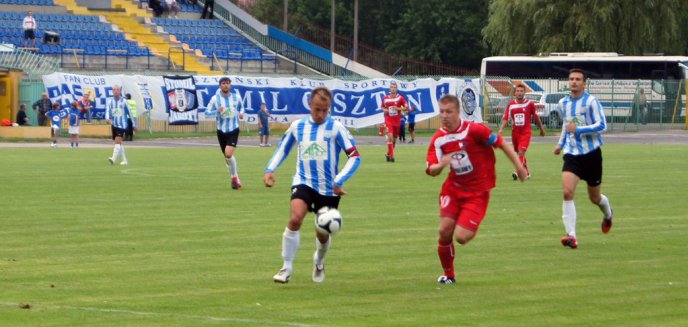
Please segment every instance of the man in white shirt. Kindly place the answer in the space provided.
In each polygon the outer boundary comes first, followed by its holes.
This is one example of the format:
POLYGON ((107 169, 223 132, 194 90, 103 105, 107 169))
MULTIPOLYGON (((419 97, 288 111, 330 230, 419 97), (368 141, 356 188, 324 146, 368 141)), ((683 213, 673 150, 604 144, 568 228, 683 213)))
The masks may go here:
POLYGON ((31 47, 35 49, 35 32, 37 25, 35 20, 32 14, 32 11, 28 11, 27 14, 23 20, 22 26, 24 31, 24 47, 27 48, 29 38, 31 41, 31 47))

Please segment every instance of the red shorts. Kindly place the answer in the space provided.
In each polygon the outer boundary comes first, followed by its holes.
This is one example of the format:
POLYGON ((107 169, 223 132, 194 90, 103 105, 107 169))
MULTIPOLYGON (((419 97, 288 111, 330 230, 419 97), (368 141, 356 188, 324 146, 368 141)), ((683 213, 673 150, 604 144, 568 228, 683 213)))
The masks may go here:
POLYGON ((514 149, 516 152, 520 151, 524 151, 524 153, 528 149, 532 134, 520 133, 514 133, 516 134, 512 134, 512 142, 514 149))
POLYGON ((388 134, 393 134, 393 138, 396 139, 398 138, 400 131, 400 124, 395 124, 387 122, 385 123, 387 135, 388 134))
POLYGON ((471 231, 476 232, 478 228, 485 216, 489 202, 490 192, 488 191, 469 192, 465 191, 459 191, 445 192, 447 188, 443 187, 442 191, 439 198, 440 208, 440 217, 446 217, 455 220, 457 225, 471 231))

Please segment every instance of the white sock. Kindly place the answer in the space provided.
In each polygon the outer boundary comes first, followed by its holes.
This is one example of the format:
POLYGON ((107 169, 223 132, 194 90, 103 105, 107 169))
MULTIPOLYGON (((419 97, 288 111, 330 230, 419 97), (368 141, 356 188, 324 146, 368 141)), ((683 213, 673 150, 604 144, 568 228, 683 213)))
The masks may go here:
POLYGON ((112 159, 114 163, 115 162, 116 162, 120 152, 121 145, 119 144, 115 144, 113 151, 112 159))
POLYGON ((601 194, 601 199, 598 205, 600 209, 604 215, 604 218, 608 218, 612 215, 611 211, 611 207, 608 199, 605 195, 601 194))
POLYGON ((232 178, 233 177, 238 177, 238 167, 235 156, 230 157, 228 162, 229 166, 229 172, 232 178))
POLYGON ((322 265, 330 247, 332 238, 330 237, 329 237, 327 242, 323 244, 316 237, 316 249, 314 257, 314 264, 317 265, 322 265))
POLYGON ((300 243, 300 231, 292 231, 287 227, 283 233, 282 248, 282 257, 284 261, 283 268, 290 270, 288 271, 292 271, 294 259, 299 247, 300 243))
POLYGON ((573 200, 568 201, 564 200, 563 203, 563 221, 567 235, 571 236, 576 237, 576 232, 575 232, 577 216, 576 218, 576 210, 575 205, 573 200))
POLYGON ((120 152, 122 157, 122 161, 125 162, 127 162, 127 160, 124 147, 122 145, 120 148, 120 152))

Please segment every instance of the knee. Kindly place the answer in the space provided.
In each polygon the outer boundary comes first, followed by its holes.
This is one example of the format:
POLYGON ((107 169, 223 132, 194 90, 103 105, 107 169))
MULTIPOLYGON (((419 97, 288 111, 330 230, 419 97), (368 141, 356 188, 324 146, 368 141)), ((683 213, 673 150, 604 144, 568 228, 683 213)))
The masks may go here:
POLYGON ((472 238, 471 236, 461 235, 456 235, 455 238, 458 243, 462 245, 464 245, 468 243, 472 238))
POLYGON ((289 221, 288 226, 289 229, 293 231, 295 231, 300 230, 300 229, 302 225, 302 220, 297 217, 292 216, 289 221))
POLYGON ((597 205, 598 204, 601 202, 601 196, 598 194, 589 194, 589 199, 592 203, 597 205))
POLYGON ((563 188, 563 196, 564 200, 569 201, 574 199, 575 191, 572 189, 563 188))
POLYGON ((440 226, 439 233, 439 237, 442 241, 447 242, 447 243, 452 241, 453 231, 451 228, 441 227, 440 226))

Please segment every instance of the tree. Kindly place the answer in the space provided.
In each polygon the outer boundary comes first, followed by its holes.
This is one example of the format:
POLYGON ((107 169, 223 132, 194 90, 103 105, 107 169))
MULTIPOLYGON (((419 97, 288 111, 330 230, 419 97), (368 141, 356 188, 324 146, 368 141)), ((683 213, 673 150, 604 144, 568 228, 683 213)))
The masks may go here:
POLYGON ((506 55, 518 53, 536 54, 542 52, 617 52, 629 55, 641 55, 645 53, 683 54, 688 47, 688 24, 685 22, 688 16, 680 0, 610 0, 606 1, 590 0, 580 0, 576 2, 557 0, 552 1, 532 0, 515 1, 511 0, 492 0, 489 6, 489 17, 487 25, 483 30, 484 40, 491 48, 495 54, 506 55))

